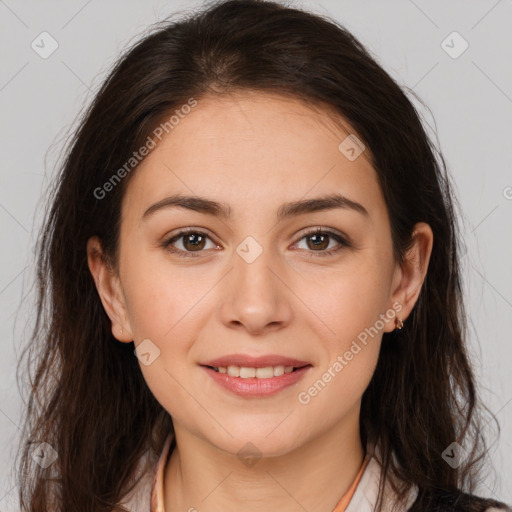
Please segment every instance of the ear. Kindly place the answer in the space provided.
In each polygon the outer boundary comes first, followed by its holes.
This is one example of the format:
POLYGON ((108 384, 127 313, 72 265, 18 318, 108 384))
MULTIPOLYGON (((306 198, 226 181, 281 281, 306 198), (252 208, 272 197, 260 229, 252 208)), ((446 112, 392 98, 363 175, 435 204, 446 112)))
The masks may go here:
POLYGON ((101 244, 98 237, 94 236, 89 239, 87 243, 87 249, 88 265, 104 308, 111 321, 112 334, 119 341, 128 343, 134 340, 126 306, 126 301, 124 296, 119 278, 103 256, 101 244))
MULTIPOLYGON (((411 312, 419 296, 427 271, 433 245, 433 233, 431 227, 427 224, 422 222, 415 225, 412 231, 413 245, 407 252, 405 256, 405 262, 401 265, 397 265, 393 279, 391 299, 391 304, 395 305, 393 309, 397 310, 396 318, 405 321, 411 312)), ((393 322, 393 326, 386 326, 385 332, 392 332, 395 327, 393 322)))

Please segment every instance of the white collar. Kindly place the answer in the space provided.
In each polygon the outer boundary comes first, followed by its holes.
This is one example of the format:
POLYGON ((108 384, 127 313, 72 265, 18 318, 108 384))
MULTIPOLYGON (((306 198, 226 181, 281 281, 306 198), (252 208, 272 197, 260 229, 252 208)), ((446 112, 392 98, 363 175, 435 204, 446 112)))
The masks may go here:
MULTIPOLYGON (((345 512, 373 512, 377 502, 378 492, 382 466, 374 456, 371 457, 359 482, 354 494, 347 507, 345 512)), ((388 481, 384 494, 383 512, 388 512, 394 502, 395 494, 388 481)), ((405 512, 410 508, 416 499, 418 493, 418 489, 415 484, 411 489, 406 503, 404 508, 400 509, 400 512, 405 512)))
MULTIPOLYGON (((379 484, 382 468, 379 448, 375 449, 372 445, 368 445, 367 453, 370 459, 363 473, 352 498, 347 507, 345 512, 373 512, 377 501, 379 484)), ((140 482, 129 494, 121 504, 131 512, 147 512, 150 508, 152 487, 155 477, 154 470, 158 457, 146 455, 141 460, 140 467, 144 474, 140 482)), ((394 501, 395 494, 388 481, 384 494, 383 512, 389 512, 394 501)), ((418 486, 412 485, 405 507, 396 512, 406 512, 412 505, 416 499, 418 492, 418 486)))
MULTIPOLYGON (((382 470, 382 458, 380 446, 372 443, 367 443, 367 455, 370 459, 345 512, 373 512, 377 502, 379 486, 382 470)), ((383 504, 382 512, 389 512, 396 500, 396 494, 388 480, 384 489, 383 504)), ((408 498, 403 507, 396 512, 406 512, 416 500, 418 493, 418 488, 414 483, 409 491, 408 498)))

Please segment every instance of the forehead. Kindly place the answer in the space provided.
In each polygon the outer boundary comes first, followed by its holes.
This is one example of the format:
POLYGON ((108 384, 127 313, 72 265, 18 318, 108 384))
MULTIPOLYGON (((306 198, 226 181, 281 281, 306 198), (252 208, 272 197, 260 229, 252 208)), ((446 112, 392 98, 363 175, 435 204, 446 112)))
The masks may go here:
POLYGON ((228 96, 208 96, 198 100, 197 105, 181 118, 136 169, 127 189, 125 202, 140 213, 143 207, 176 192, 212 197, 233 205, 234 215, 242 213, 241 205, 257 202, 261 209, 276 202, 337 192, 366 205, 369 211, 381 209, 384 205, 379 185, 367 151, 363 151, 358 158, 351 160, 340 149, 340 145, 353 131, 347 123, 324 108, 310 106, 299 100, 266 93, 244 92, 228 96))

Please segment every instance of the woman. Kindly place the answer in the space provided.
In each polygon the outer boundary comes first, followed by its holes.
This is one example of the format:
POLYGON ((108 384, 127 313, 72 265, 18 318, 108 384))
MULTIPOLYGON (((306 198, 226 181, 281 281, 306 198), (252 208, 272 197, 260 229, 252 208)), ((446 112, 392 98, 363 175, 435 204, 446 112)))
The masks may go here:
POLYGON ((82 120, 56 183, 52 204, 39 244, 39 312, 34 332, 41 345, 27 417, 28 438, 20 466, 22 509, 28 511, 192 510, 453 511, 507 509, 503 503, 473 495, 485 446, 478 432, 480 416, 473 373, 465 345, 465 322, 459 273, 457 227, 448 175, 408 98, 351 34, 330 20, 271 2, 233 0, 214 4, 186 20, 167 24, 131 48, 116 65, 82 120))

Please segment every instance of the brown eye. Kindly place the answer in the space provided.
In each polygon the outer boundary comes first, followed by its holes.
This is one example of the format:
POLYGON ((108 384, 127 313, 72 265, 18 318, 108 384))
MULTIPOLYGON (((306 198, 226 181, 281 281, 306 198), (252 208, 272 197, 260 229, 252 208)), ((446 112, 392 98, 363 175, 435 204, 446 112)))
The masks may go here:
POLYGON ((330 239, 329 235, 314 233, 316 234, 309 235, 305 237, 308 241, 308 247, 312 249, 325 249, 328 247, 330 239))
POLYGON ((190 233, 192 234, 187 234, 183 236, 183 244, 186 250, 197 251, 203 249, 205 244, 206 238, 202 235, 198 233, 190 233))
POLYGON ((183 230, 171 238, 162 243, 162 247, 171 252, 181 256, 199 256, 204 250, 208 239, 212 244, 212 248, 219 247, 213 243, 207 234, 197 230, 191 229, 183 230))
MULTIPOLYGON (((212 243, 212 248, 219 248, 206 233, 192 229, 187 229, 180 232, 171 238, 162 243, 162 247, 171 252, 184 257, 196 257, 202 254, 208 241, 212 243), (177 244, 181 243, 181 247, 177 244)), ((306 250, 313 256, 328 256, 339 251, 345 247, 351 247, 351 244, 343 237, 337 233, 324 229, 318 228, 305 234, 300 240, 306 239, 306 250), (338 243, 333 247, 329 248, 333 240, 338 243)))
POLYGON ((310 253, 313 256, 330 256, 346 247, 351 247, 351 245, 346 238, 337 233, 327 229, 317 228, 315 230, 305 233, 299 241, 306 240, 306 251, 310 253), (334 246, 330 246, 332 241, 338 242, 334 246))

